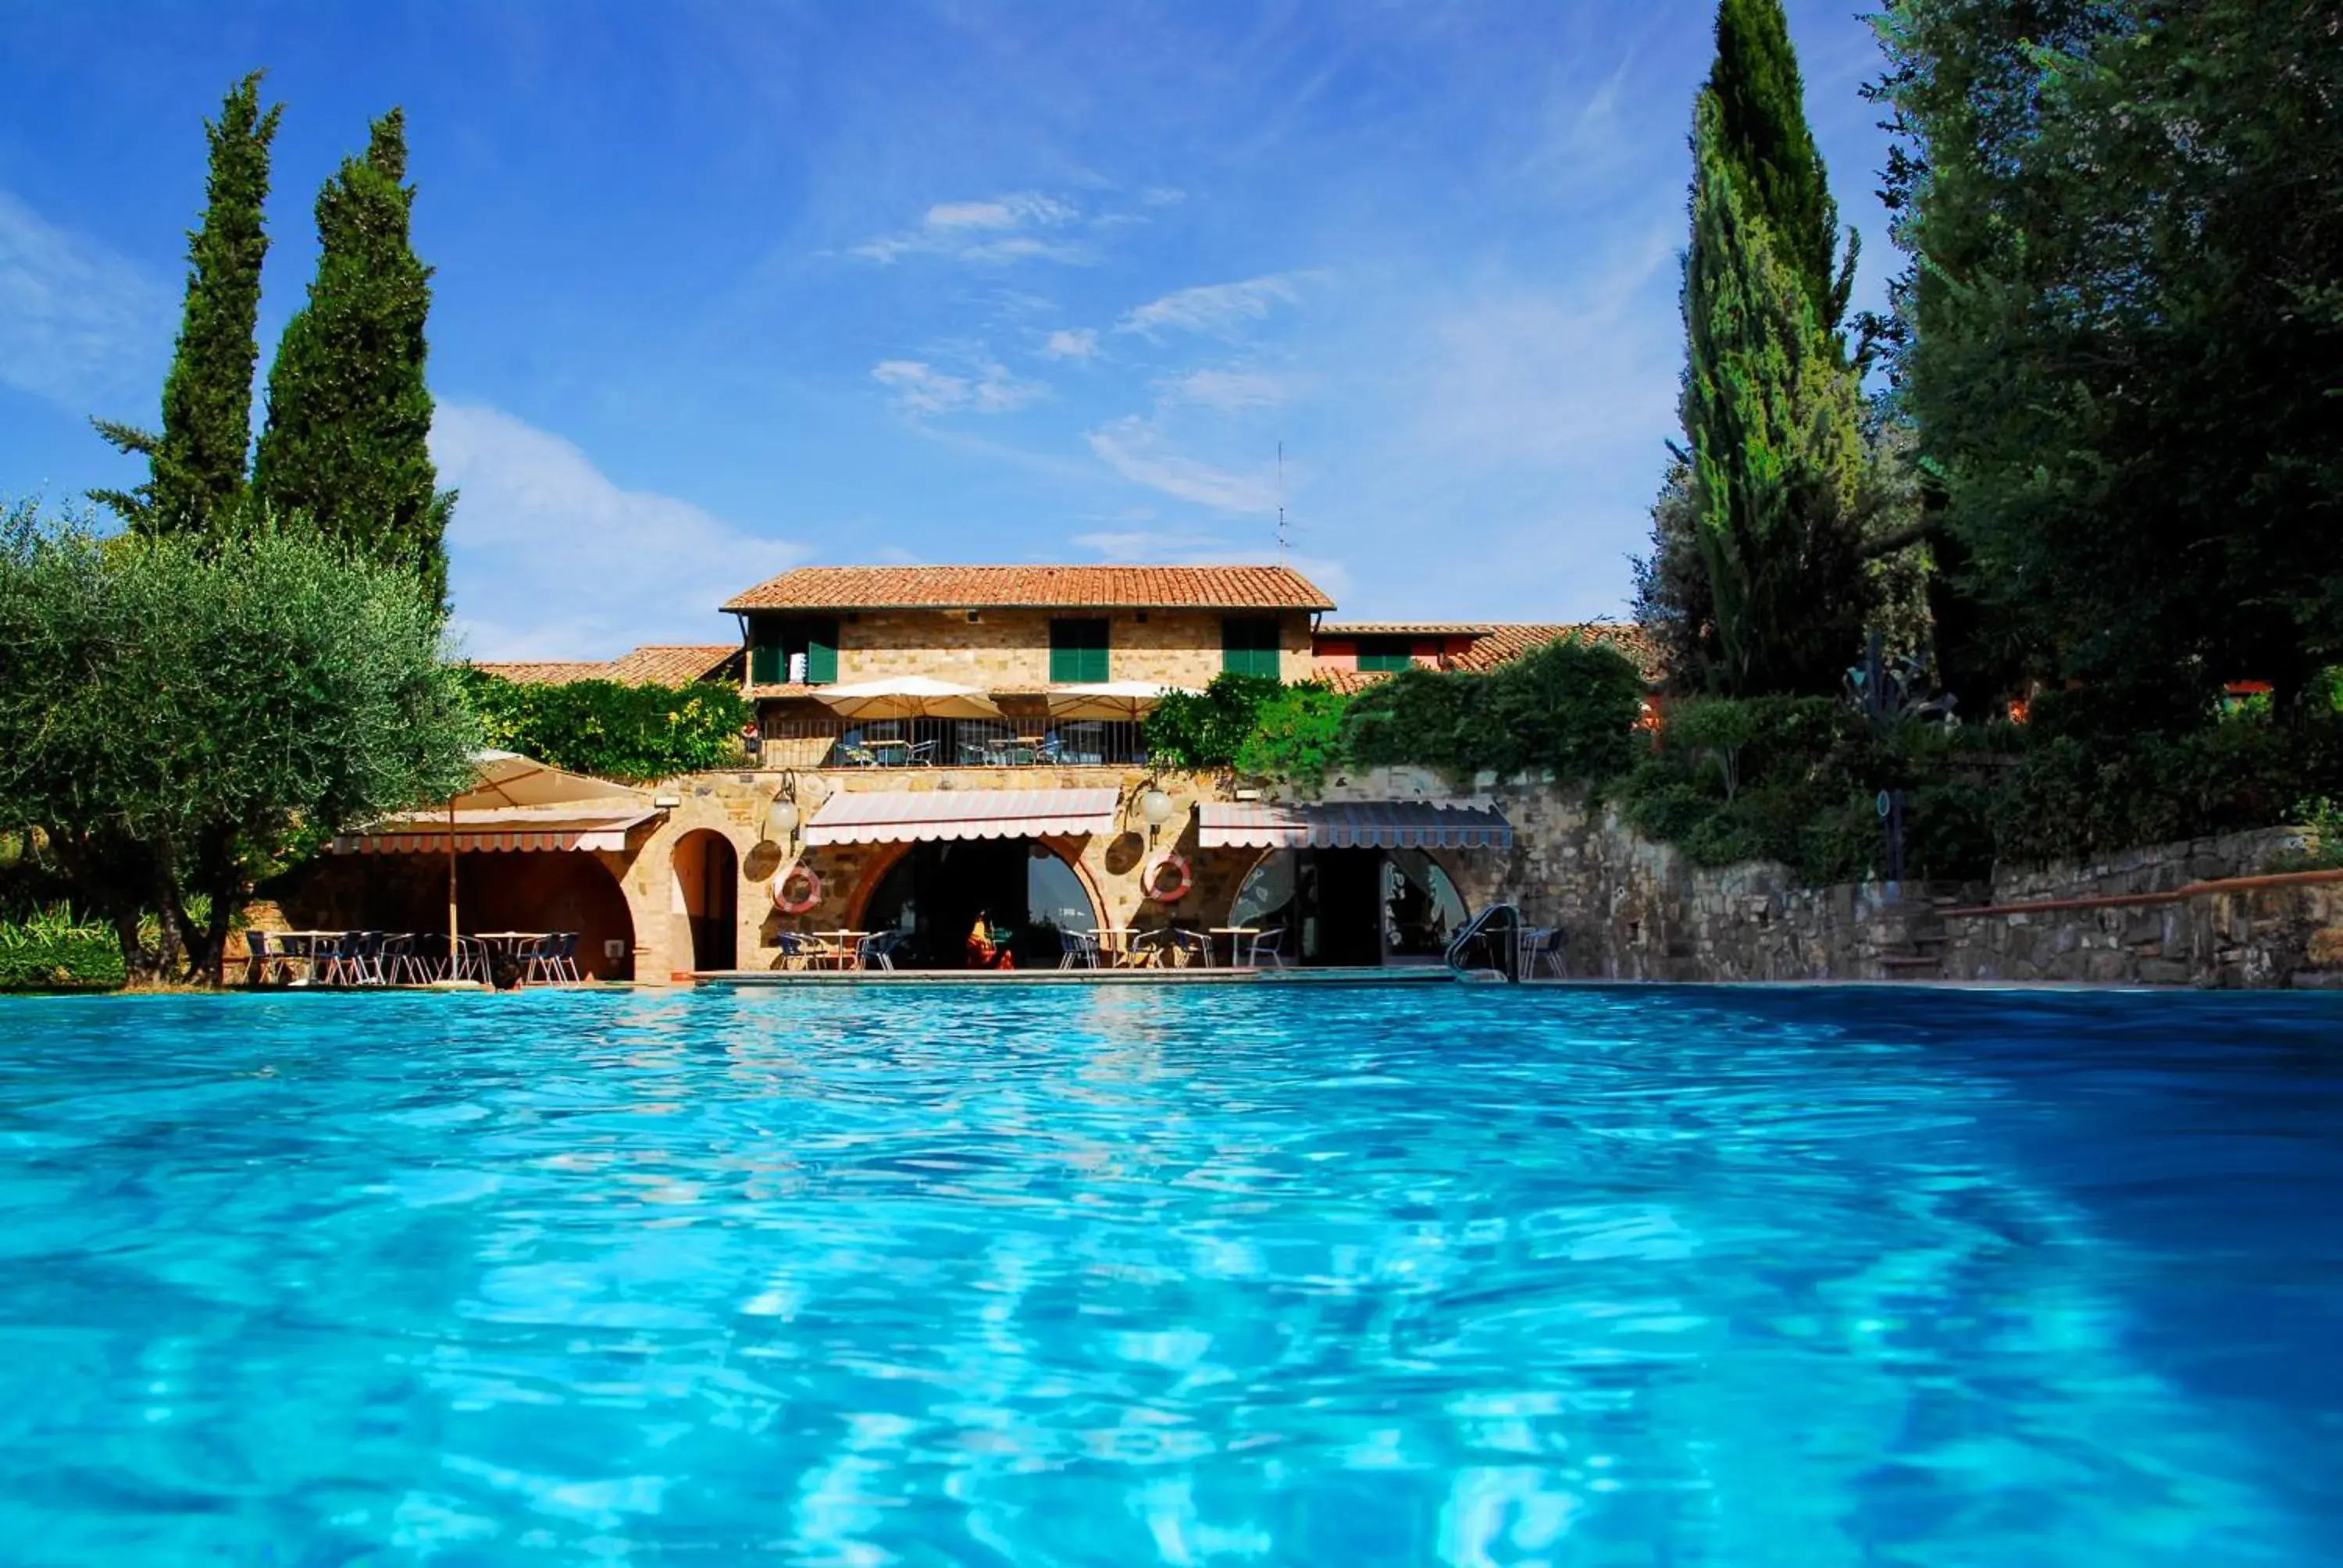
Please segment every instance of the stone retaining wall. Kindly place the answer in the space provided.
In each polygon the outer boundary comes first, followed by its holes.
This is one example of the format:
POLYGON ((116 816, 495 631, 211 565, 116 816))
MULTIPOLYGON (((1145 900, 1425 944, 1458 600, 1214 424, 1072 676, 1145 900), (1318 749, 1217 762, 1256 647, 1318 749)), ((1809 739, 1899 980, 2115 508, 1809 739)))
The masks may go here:
MULTIPOLYGON (((2002 874, 1990 885, 1861 883, 1805 888, 1780 864, 1696 868, 1675 849, 1642 839, 1612 808, 1590 809, 1584 796, 1534 779, 1497 781, 1483 776, 1481 789, 1513 823, 1516 842, 1510 854, 1460 853, 1458 882, 1469 904, 1513 900, 1533 923, 1562 927, 1573 975, 1654 980, 1865 980, 1906 978, 1982 980, 2087 980, 2151 985, 2343 986, 2343 883, 2242 890, 2157 906, 1947 919, 1948 910, 1969 906, 2177 890, 2188 883, 2281 869, 2301 836, 2284 829, 2156 847, 2087 866, 2002 874)), ((1436 777, 1413 769, 1377 769, 1333 782, 1328 799, 1360 799, 1453 796, 1436 777)))

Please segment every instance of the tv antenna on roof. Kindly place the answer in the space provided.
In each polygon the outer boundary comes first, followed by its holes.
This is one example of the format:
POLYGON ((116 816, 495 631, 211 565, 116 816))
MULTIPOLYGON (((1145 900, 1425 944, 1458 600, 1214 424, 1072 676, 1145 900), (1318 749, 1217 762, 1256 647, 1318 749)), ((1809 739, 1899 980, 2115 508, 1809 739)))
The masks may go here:
POLYGON ((1276 541, 1280 565, 1285 564, 1290 549, 1284 501, 1282 457, 1283 446, 1281 438, 1276 445, 1276 541))

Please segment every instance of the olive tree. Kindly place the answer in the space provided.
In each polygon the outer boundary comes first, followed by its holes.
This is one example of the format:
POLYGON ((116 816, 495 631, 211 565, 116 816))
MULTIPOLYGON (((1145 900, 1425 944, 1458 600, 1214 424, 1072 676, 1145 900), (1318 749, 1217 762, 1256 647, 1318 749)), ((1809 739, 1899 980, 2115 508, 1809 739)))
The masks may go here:
POLYGON ((249 514, 220 537, 99 535, 79 521, 44 523, 21 506, 0 520, 0 828, 37 829, 88 906, 114 924, 132 984, 194 978, 216 983, 230 923, 258 881, 352 824, 445 798, 466 785, 478 729, 443 650, 439 607, 414 577, 313 534, 249 514), (141 935, 144 915, 156 917, 153 939, 141 935))

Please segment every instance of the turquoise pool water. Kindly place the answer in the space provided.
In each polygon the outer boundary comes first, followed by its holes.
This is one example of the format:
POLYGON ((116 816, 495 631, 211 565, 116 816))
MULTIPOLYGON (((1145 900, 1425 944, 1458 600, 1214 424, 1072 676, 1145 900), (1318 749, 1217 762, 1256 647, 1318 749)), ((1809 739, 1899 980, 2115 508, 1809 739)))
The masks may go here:
POLYGON ((2331 998, 1263 986, 1178 990, 1026 988, 0 1001, 0 1561, 25 1564, 649 1563, 1023 1564, 2218 1565, 2343 1563, 2343 1009, 2331 998))

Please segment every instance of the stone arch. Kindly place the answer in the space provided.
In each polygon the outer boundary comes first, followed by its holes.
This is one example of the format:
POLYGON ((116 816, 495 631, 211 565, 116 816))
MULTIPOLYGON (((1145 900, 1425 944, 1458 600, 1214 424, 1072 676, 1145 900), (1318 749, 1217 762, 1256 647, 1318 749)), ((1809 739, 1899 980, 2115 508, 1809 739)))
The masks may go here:
POLYGON ((729 835, 711 827, 691 829, 676 838, 669 853, 670 917, 674 954, 696 972, 739 968, 738 931, 741 883, 740 859, 729 835))

